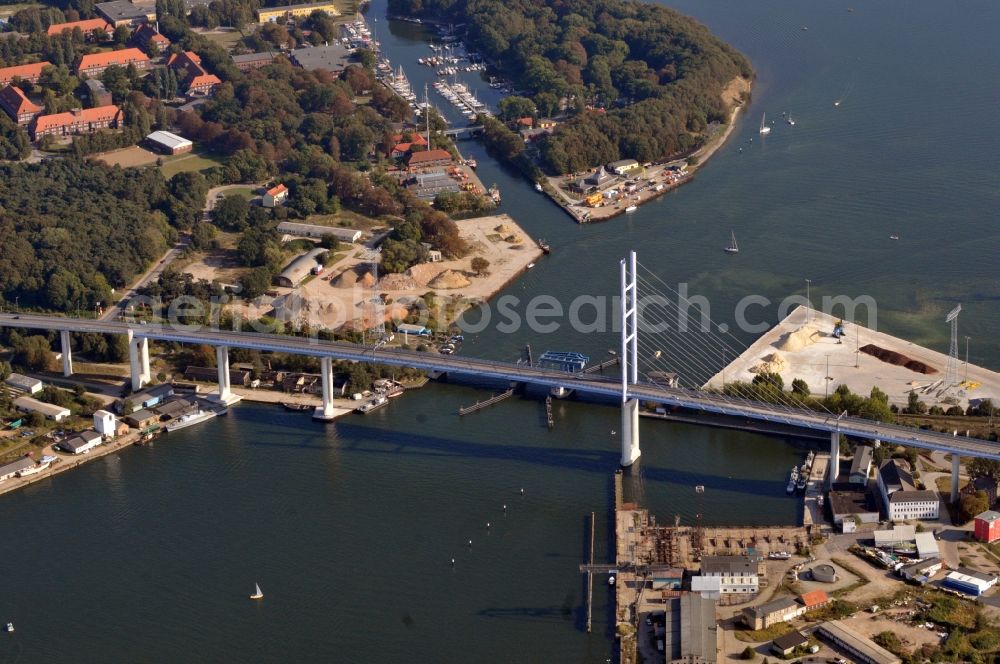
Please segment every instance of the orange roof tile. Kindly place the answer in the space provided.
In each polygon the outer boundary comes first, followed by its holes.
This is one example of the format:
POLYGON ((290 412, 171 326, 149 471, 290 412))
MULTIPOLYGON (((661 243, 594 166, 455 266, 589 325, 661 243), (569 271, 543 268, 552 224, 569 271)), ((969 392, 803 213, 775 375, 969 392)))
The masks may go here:
MULTIPOLYGON (((411 137, 411 143, 417 145, 425 145, 427 144, 426 140, 423 135, 418 132, 408 132, 411 137)), ((398 144, 403 142, 403 134, 402 133, 398 134, 394 134, 392 138, 393 138, 393 142, 398 144)))
POLYGON ((218 77, 212 74, 207 74, 203 73, 192 77, 188 83, 188 88, 197 88, 220 85, 221 81, 218 77))
POLYGON ((43 68, 52 64, 44 60, 43 62, 0 68, 0 83, 6 84, 15 78, 28 79, 37 79, 41 74, 43 68))
POLYGON ((432 150, 427 150, 413 153, 409 160, 409 165, 418 165, 422 163, 440 160, 449 160, 453 159, 448 151, 441 149, 436 149, 432 150))
POLYGON ((47 30, 47 35, 50 36, 56 35, 66 31, 71 31, 78 28, 84 33, 88 33, 99 29, 108 32, 113 32, 113 27, 105 19, 97 18, 95 19, 90 19, 51 25, 47 30))
POLYGON ((283 184, 279 184, 274 187, 266 191, 266 195, 272 196, 276 196, 284 192, 288 191, 287 187, 283 184))
POLYGON ((77 69, 79 71, 85 71, 92 68, 100 67, 105 68, 112 65, 126 66, 130 63, 137 62, 143 62, 148 63, 149 59, 147 55, 137 48, 129 48, 121 50, 88 54, 81 57, 77 69))
POLYGON ((117 105, 108 105, 99 107, 39 116, 35 120, 35 132, 40 133, 49 129, 62 127, 78 123, 90 123, 111 122, 120 119, 121 111, 117 105))
POLYGON ((16 115, 24 113, 38 113, 45 109, 44 107, 36 105, 28 99, 20 88, 9 85, 0 90, 0 101, 8 108, 12 109, 16 115))
POLYGON ((802 594, 800 598, 804 605, 807 609, 827 603, 829 598, 826 592, 821 590, 817 590, 802 594))

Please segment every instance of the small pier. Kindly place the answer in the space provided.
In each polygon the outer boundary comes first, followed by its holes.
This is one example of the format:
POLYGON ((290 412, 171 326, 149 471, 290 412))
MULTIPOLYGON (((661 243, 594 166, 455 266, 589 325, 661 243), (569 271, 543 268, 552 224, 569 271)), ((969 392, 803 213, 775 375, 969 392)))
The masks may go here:
POLYGON ((593 578, 594 552, 595 530, 595 514, 592 510, 590 514, 590 537, 589 568, 587 571, 587 585, 588 587, 586 628, 588 634, 592 632, 593 583, 593 578))
POLYGON ((618 356, 614 356, 598 364, 586 368, 583 372, 587 374, 598 373, 598 372, 603 373, 604 369, 620 364, 620 359, 618 356))
POLYGON ((468 407, 459 408, 459 415, 462 416, 476 412, 482 409, 510 398, 514 393, 514 389, 510 388, 504 392, 496 395, 484 401, 479 401, 468 407))
POLYGON ((549 429, 554 429, 554 420, 552 404, 552 396, 547 396, 545 400, 545 405, 547 425, 549 429))

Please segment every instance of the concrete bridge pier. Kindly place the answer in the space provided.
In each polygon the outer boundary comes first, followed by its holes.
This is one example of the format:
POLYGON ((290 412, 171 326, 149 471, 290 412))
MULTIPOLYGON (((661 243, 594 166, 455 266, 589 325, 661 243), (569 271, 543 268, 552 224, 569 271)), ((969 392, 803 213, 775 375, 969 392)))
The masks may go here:
POLYGON ((63 375, 67 377, 72 375, 73 371, 71 341, 69 331, 64 330, 60 332, 61 348, 63 375))
POLYGON ((231 389, 228 350, 228 346, 216 346, 218 380, 218 397, 221 402, 227 403, 231 398, 232 394, 231 389))
POLYGON ((622 433, 621 437, 622 449, 621 466, 626 468, 633 465, 639 458, 641 453, 639 438, 639 400, 634 398, 622 403, 622 433))
POLYGON ((321 362, 322 406, 316 408, 313 415, 313 420, 330 421, 334 420, 333 393, 333 361, 331 357, 322 357, 321 362))
POLYGON ((832 431, 830 435, 831 437, 830 457, 828 473, 828 486, 831 490, 838 476, 840 464, 840 436, 839 431, 832 431))
POLYGON ((148 345, 148 340, 145 338, 133 338, 133 334, 129 330, 128 338, 132 387, 133 391, 138 391, 146 384, 151 381, 148 345))
POLYGON ((951 491, 951 495, 950 499, 953 503, 957 501, 959 497, 960 467, 960 457, 958 454, 952 453, 951 491))

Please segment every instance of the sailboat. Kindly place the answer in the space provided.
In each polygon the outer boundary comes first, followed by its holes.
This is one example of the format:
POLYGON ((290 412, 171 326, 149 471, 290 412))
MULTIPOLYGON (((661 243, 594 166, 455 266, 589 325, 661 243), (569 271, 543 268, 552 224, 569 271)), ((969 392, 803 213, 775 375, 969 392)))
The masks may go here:
POLYGON ((766 126, 766 113, 762 114, 762 119, 760 128, 759 133, 763 135, 769 134, 771 130, 770 126, 766 126))
POLYGON ((787 124, 791 126, 795 126, 795 122, 792 117, 790 113, 787 118, 787 124))
POLYGON ((738 253, 739 251, 738 245, 735 236, 734 232, 731 231, 731 243, 723 249, 725 252, 732 253, 738 253))
POLYGON ((260 588, 259 583, 255 583, 255 592, 248 597, 251 599, 258 600, 263 598, 264 596, 260 588))

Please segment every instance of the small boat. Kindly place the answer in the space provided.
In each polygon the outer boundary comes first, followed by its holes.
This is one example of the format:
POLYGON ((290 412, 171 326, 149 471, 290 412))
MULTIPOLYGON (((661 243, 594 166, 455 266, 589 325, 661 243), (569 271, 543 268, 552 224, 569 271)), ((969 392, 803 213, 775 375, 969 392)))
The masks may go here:
POLYGON ((13 633, 15 630, 14 624, 12 622, 8 622, 5 627, 5 631, 9 633, 13 633))
POLYGON ((790 476, 789 481, 786 487, 786 493, 791 494, 795 492, 796 485, 798 478, 798 466, 793 466, 790 476))
POLYGON ((800 472, 798 480, 796 484, 796 489, 799 491, 804 491, 806 487, 808 482, 809 476, 808 472, 800 472))
POLYGON ((899 236, 894 234, 892 235, 890 235, 889 238, 891 240, 899 240, 899 236))
POLYGON ((372 399, 361 405, 355 411, 362 414, 366 414, 375 410, 388 404, 388 398, 383 395, 377 395, 372 399))
POLYGON ((760 127, 759 132, 762 136, 770 133, 771 129, 770 127, 766 125, 766 112, 762 116, 761 126, 760 127))
POLYGON ((839 106, 841 102, 842 101, 838 100, 834 102, 834 106, 836 107, 840 107, 839 106))
POLYGON ((255 592, 249 596, 249 600, 250 599, 256 600, 263 599, 264 596, 260 588, 259 583, 255 584, 255 592))
POLYGON ((542 192, 543 190, 542 185, 539 183, 535 183, 535 188, 537 192, 542 192))
POLYGON ((734 232, 731 231, 731 242, 728 246, 724 247, 724 251, 728 253, 739 253, 739 248, 735 236, 734 232))
POLYGON ((527 264, 526 269, 530 269, 534 267, 535 266, 535 262, 531 262, 527 264))
POLYGON ((539 238, 537 242, 539 247, 546 255, 550 254, 551 250, 550 246, 545 239, 539 238))
POLYGON ((793 126, 795 125, 795 122, 791 115, 792 114, 789 114, 786 121, 788 125, 793 126))
POLYGON ((633 204, 626 207, 625 210, 626 213, 630 213, 635 211, 637 210, 637 206, 633 204))
POLYGON ((314 409, 314 406, 306 404, 302 404, 287 402, 282 402, 282 406, 287 410, 295 412, 302 412, 314 409))
POLYGON ((800 30, 803 31, 808 31, 808 27, 806 26, 801 26, 800 30))

